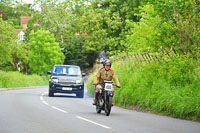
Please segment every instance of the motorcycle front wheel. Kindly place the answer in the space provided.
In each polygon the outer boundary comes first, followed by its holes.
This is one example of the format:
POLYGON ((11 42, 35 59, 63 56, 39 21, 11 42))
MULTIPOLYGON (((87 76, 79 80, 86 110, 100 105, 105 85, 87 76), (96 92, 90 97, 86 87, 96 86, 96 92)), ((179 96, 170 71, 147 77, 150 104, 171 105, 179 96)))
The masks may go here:
POLYGON ((106 116, 109 116, 111 111, 112 103, 112 97, 110 96, 108 96, 105 107, 105 112, 106 116))

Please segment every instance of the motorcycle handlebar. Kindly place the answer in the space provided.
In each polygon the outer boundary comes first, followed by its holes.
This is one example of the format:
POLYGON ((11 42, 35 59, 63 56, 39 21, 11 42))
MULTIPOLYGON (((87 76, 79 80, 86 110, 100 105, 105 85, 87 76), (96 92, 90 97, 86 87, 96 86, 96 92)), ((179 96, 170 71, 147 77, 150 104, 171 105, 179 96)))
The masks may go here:
POLYGON ((96 84, 92 84, 94 85, 95 85, 95 86, 99 84, 103 84, 107 82, 108 83, 113 83, 111 84, 117 87, 117 88, 121 88, 121 86, 118 86, 111 81, 105 81, 103 82, 99 82, 96 84))
MULTIPOLYGON (((98 82, 98 84, 104 84, 106 82, 101 83, 103 82, 98 82)), ((111 84, 117 87, 117 85, 113 83, 111 84)), ((111 80, 111 82, 112 82, 112 81, 111 80)))

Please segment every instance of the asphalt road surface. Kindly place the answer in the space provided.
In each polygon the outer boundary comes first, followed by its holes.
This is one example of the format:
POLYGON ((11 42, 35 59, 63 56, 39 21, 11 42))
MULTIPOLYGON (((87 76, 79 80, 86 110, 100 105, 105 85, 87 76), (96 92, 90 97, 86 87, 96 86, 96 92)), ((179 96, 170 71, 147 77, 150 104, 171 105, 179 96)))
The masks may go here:
POLYGON ((95 106, 92 106, 93 98, 85 95, 84 99, 78 98, 74 95, 68 95, 58 94, 54 97, 47 97, 48 87, 34 87, 32 88, 0 92, 0 133, 110 133, 114 132, 119 133, 200 133, 200 123, 196 122, 189 121, 176 119, 164 116, 161 116, 153 114, 140 112, 124 109, 117 107, 113 106, 110 116, 105 116, 104 112, 97 114, 95 110, 95 106))

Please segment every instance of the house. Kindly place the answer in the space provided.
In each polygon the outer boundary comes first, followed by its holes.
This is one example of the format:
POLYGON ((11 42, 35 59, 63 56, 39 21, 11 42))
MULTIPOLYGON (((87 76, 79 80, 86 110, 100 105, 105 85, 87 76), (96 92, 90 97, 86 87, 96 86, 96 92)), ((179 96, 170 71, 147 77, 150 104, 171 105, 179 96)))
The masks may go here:
MULTIPOLYGON (((31 20, 31 17, 29 16, 21 16, 20 19, 20 23, 23 28, 24 29, 17 29, 15 30, 18 35, 19 40, 24 40, 24 36, 26 32, 27 27, 27 23, 30 18, 31 20)), ((39 22, 36 22, 35 21, 34 26, 39 24, 37 23, 39 22)))
POLYGON ((30 16, 26 17, 27 16, 21 16, 20 19, 21 26, 23 26, 26 32, 27 25, 27 21, 32 18, 30 16))
POLYGON ((25 29, 17 29, 15 30, 19 39, 20 40, 24 40, 24 36, 26 31, 25 29))

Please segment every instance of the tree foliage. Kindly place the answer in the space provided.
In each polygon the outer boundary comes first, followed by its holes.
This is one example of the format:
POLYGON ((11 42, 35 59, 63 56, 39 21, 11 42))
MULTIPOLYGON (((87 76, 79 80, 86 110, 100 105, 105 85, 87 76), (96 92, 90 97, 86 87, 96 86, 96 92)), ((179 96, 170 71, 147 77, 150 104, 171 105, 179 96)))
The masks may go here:
POLYGON ((14 34, 14 29, 12 25, 7 22, 3 21, 0 18, 0 54, 1 52, 0 57, 0 67, 6 69, 9 67, 9 63, 13 63, 12 60, 12 55, 14 54, 13 50, 14 50, 16 46, 16 42, 15 42, 17 37, 15 33, 14 34))
MULTIPOLYGON (((32 20, 30 20, 28 32, 29 33, 31 29, 35 30, 36 31, 39 29, 43 29, 48 30, 55 35, 55 39, 58 43, 59 42, 61 48, 63 48, 62 52, 63 52, 65 56, 65 60, 64 63, 67 64, 79 65, 83 68, 88 67, 88 66, 93 64, 94 60, 90 53, 92 53, 87 51, 87 49, 84 49, 86 45, 84 45, 85 41, 85 36, 75 36, 75 32, 80 32, 79 22, 79 18, 77 13, 79 9, 79 7, 75 10, 73 6, 74 6, 70 1, 66 1, 62 2, 56 0, 54 1, 42 1, 38 0, 37 2, 40 3, 41 9, 41 13, 35 14, 32 20), (35 20, 38 20, 39 24, 39 26, 35 27, 31 26, 35 20), (92 62, 89 65, 88 62, 92 62)), ((77 5, 79 4, 74 4, 77 5)))
MULTIPOLYGON (((131 52, 143 52, 151 50, 152 51, 158 51, 159 47, 163 45, 163 43, 171 40, 171 37, 163 39, 163 30, 165 30, 164 32, 166 33, 169 29, 169 25, 163 21, 162 17, 160 17, 154 9, 154 6, 152 5, 145 5, 144 7, 140 7, 140 10, 138 14, 134 14, 142 18, 139 20, 141 21, 132 23, 132 26, 131 30, 132 34, 128 36, 127 35, 127 40, 130 53, 131 52)), ((130 21, 127 21, 127 23, 131 23, 130 21)))
MULTIPOLYGON (((195 49, 199 47, 200 25, 200 15, 199 11, 200 9, 199 0, 155 0, 106 0, 67 0, 63 1, 57 0, 36 0, 34 5, 28 5, 9 1, 8 2, 2 1, 0 3, 1 10, 5 13, 6 20, 7 22, 13 18, 18 18, 22 15, 28 15, 33 14, 32 19, 28 21, 28 25, 25 44, 29 42, 31 38, 30 35, 31 31, 37 32, 39 30, 47 30, 54 35, 55 39, 59 44, 65 57, 64 64, 72 64, 81 66, 82 68, 91 67, 101 51, 106 51, 110 57, 111 56, 122 53, 148 52, 147 51, 155 52, 159 51, 160 48, 168 50, 174 48, 195 49), (41 11, 32 11, 34 6, 38 6, 41 7, 41 11), (39 25, 35 26, 33 23, 37 21, 39 25), (10 6, 14 3, 14 6, 10 6)), ((20 59, 24 64, 23 68, 29 69, 25 64, 26 61, 27 63, 25 55, 20 59)))
POLYGON ((195 49, 199 47, 199 43, 200 27, 200 19, 199 21, 200 13, 199 14, 200 6, 200 2, 196 0, 189 0, 191 1, 183 0, 176 1, 166 0, 159 0, 155 1, 151 1, 147 4, 139 8, 139 12, 136 16, 140 17, 140 22, 132 22, 133 28, 131 28, 132 34, 127 37, 128 43, 131 49, 130 51, 148 51, 150 47, 151 51, 158 51, 160 46, 166 49, 176 48, 191 49, 195 49))
POLYGON ((130 5, 131 1, 114 0, 110 1, 109 0, 101 1, 91 1, 91 3, 87 1, 80 0, 68 1, 61 1, 63 2, 57 0, 53 1, 43 0, 36 0, 37 4, 40 4, 41 8, 41 12, 34 15, 33 19, 28 22, 30 22, 27 36, 32 29, 36 31, 39 29, 43 29, 48 30, 55 35, 55 39, 59 42, 61 47, 64 48, 63 52, 65 55, 65 64, 73 64, 81 66, 83 68, 91 66, 95 61, 101 51, 105 51, 111 55, 121 52, 127 49, 125 42, 126 35, 129 33, 129 26, 126 22, 127 19, 131 19, 136 20, 137 18, 133 14, 133 9, 140 5, 140 1, 136 1, 130 5), (40 27, 33 27, 33 22, 38 20, 40 27), (79 35, 75 36, 75 33, 79 33, 79 35))
POLYGON ((62 64, 64 59, 63 53, 60 50, 60 48, 59 43, 56 43, 54 37, 49 31, 40 30, 36 32, 31 32, 30 35, 29 54, 29 71, 33 73, 39 74, 43 74, 52 69, 53 65, 58 64, 62 64))
POLYGON ((31 4, 23 4, 25 3, 18 1, 20 0, 7 0, 5 1, 0 1, 0 10, 3 12, 5 20, 9 22, 11 22, 15 25, 20 25, 20 17, 23 16, 32 16, 30 15, 34 12, 33 11, 31 7, 31 4))
POLYGON ((133 12, 133 8, 137 7, 140 3, 137 1, 129 6, 129 4, 132 2, 128 1, 116 0, 108 1, 110 0, 107 0, 103 1, 94 1, 91 6, 89 10, 85 10, 82 16, 81 17, 81 28, 88 32, 91 37, 90 41, 88 38, 87 43, 89 44, 97 47, 97 50, 102 50, 106 51, 109 55, 112 55, 126 50, 125 39, 126 36, 129 32, 129 25, 127 25, 126 21, 127 19, 131 19, 136 20, 136 19, 132 13, 133 12), (96 44, 93 43, 95 42, 96 44))

